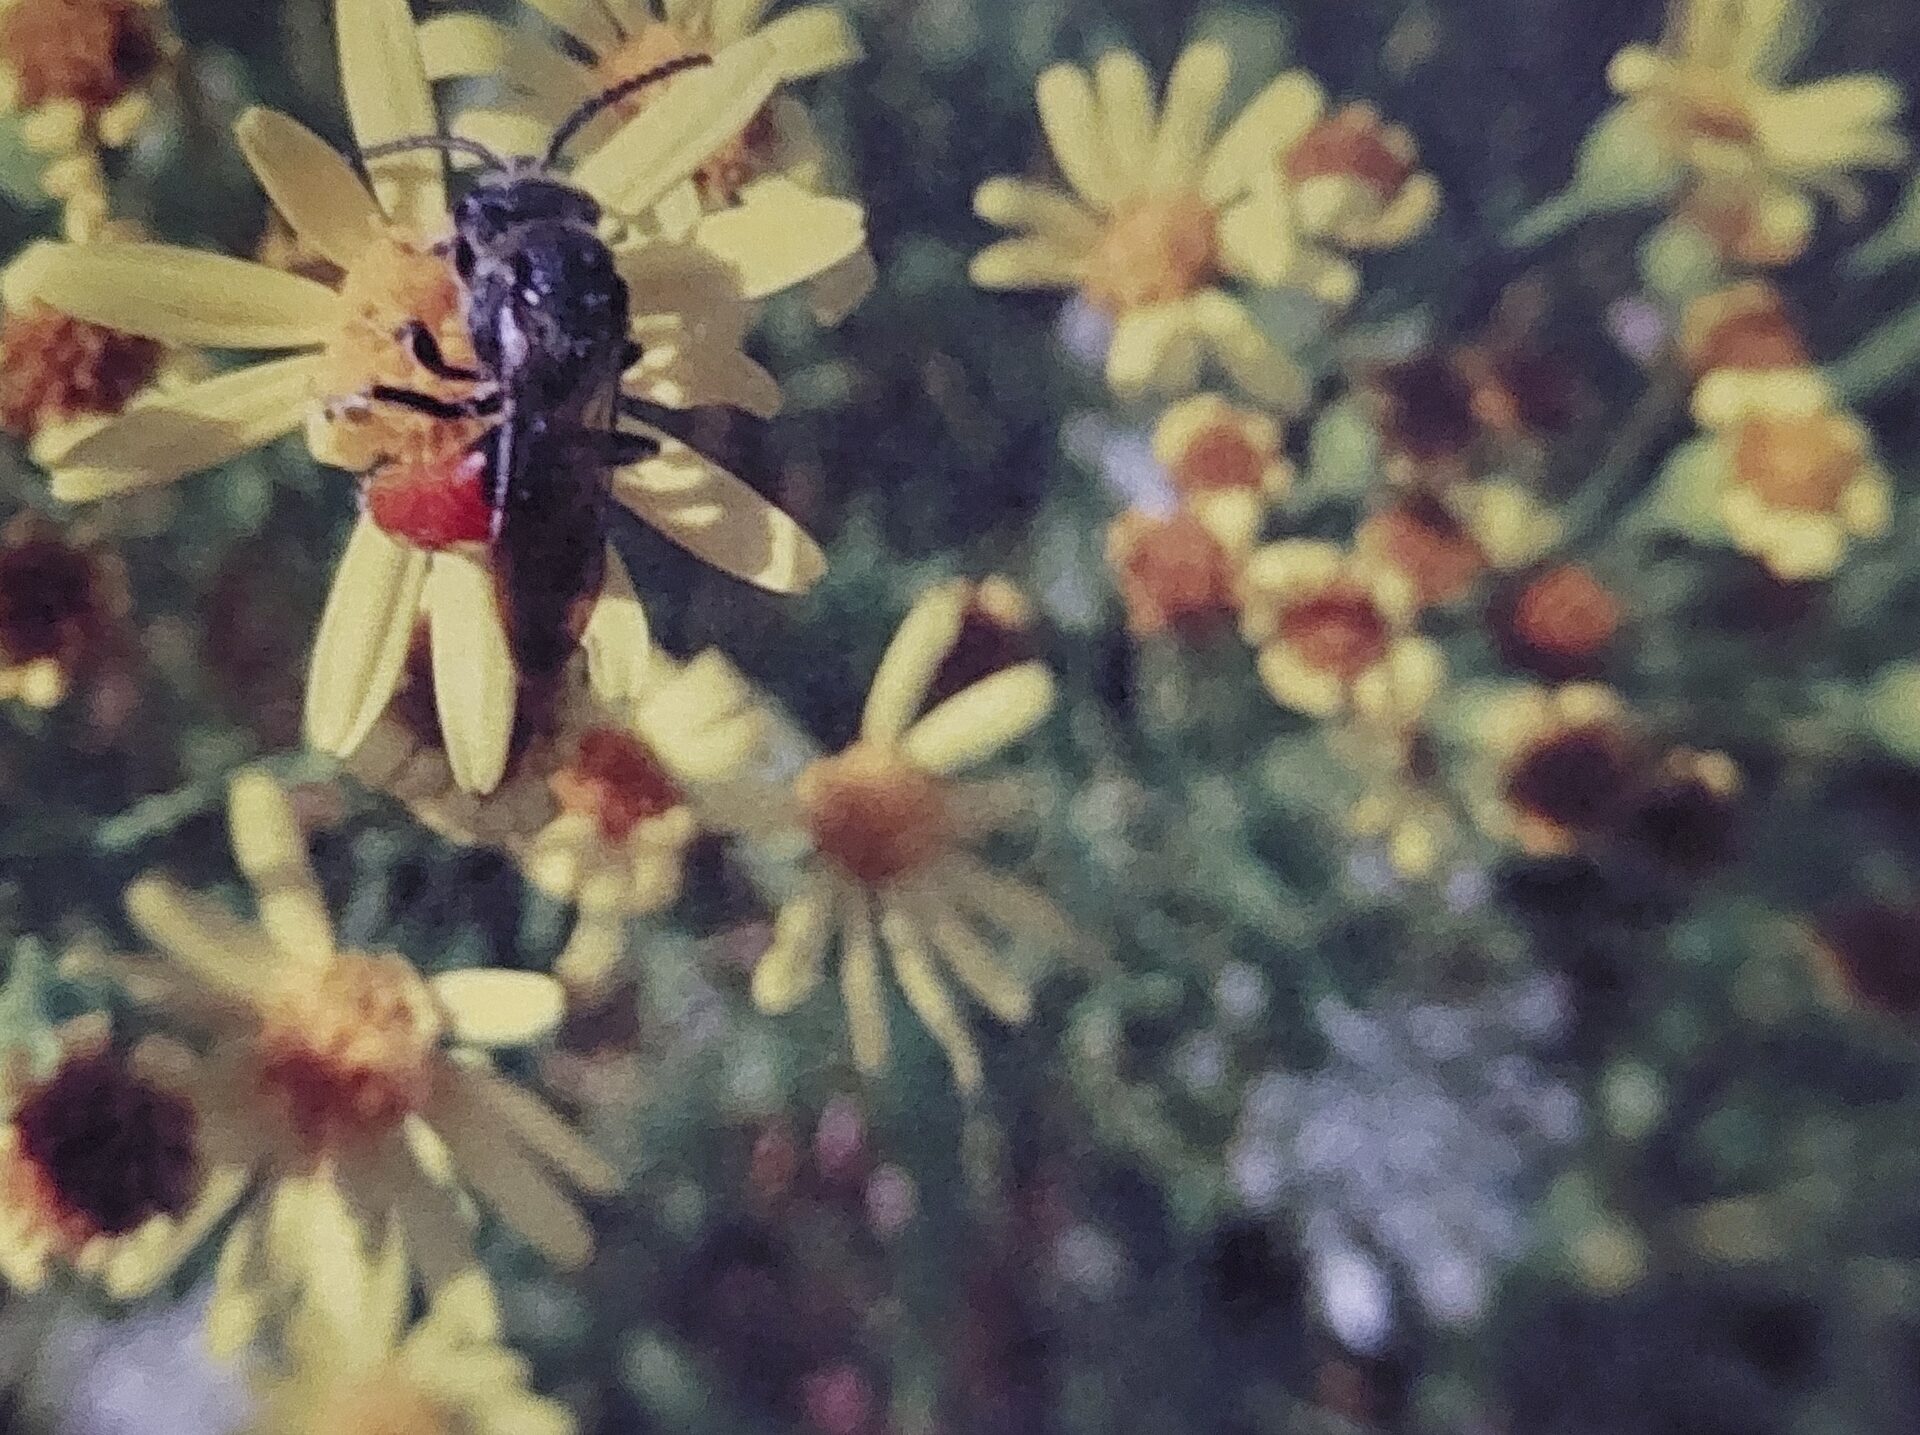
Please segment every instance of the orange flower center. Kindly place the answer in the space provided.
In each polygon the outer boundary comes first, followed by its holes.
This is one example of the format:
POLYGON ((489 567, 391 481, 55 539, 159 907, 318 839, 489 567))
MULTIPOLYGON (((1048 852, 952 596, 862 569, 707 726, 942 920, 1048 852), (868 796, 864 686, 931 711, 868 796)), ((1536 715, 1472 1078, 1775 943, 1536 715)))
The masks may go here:
POLYGON ((19 0, 0 13, 0 62, 17 78, 20 105, 30 108, 61 99, 77 102, 90 116, 106 109, 149 78, 160 65, 161 47, 152 9, 133 0, 19 0))
POLYGON ((1184 492, 1195 492, 1261 488, 1272 455, 1254 443, 1243 428, 1227 419, 1222 419, 1193 435, 1172 465, 1170 476, 1175 486, 1184 492))
POLYGON ((1344 682, 1351 682, 1384 659, 1391 645, 1392 627, 1373 595, 1360 584, 1346 580, 1334 582, 1318 592, 1288 602, 1281 608, 1276 625, 1278 639, 1312 668, 1332 674, 1344 682))
POLYGON ((32 439, 47 425, 84 417, 116 414, 153 379, 165 351, 159 343, 72 318, 35 301, 7 314, 0 328, 0 429, 18 438, 32 439))
POLYGON ((430 1092, 441 1023, 429 992, 419 975, 400 957, 341 953, 315 981, 293 988, 264 1016, 257 1040, 259 1086, 279 1103, 295 1133, 312 1156, 363 1143, 391 1132, 405 1116, 424 1107, 430 1092))
POLYGON ((1404 574, 1414 587, 1417 600, 1423 607, 1449 603, 1464 597, 1488 567, 1486 555, 1473 538, 1439 502, 1419 500, 1382 509, 1364 521, 1357 536, 1360 545, 1404 574))
POLYGON ((454 1435, 459 1426, 442 1404, 423 1391, 395 1365, 362 1379, 340 1383, 325 1391, 307 1410, 291 1412, 300 1423, 294 1427, 301 1435, 336 1435, 347 1430, 357 1435, 454 1435))
POLYGON ((1108 557, 1117 577, 1131 632, 1144 638, 1172 632, 1188 642, 1203 641, 1229 623, 1235 614, 1238 566, 1221 543, 1198 519, 1184 511, 1163 519, 1131 510, 1116 519, 1108 532, 1108 557))
POLYGON ((1570 660, 1588 659, 1602 652, 1612 640, 1623 616, 1616 597, 1585 567, 1570 564, 1549 571, 1530 582, 1518 597, 1512 620, 1514 633, 1524 645, 1550 656, 1570 660))
POLYGON ((32 537, 0 546, 0 659, 17 664, 44 658, 75 660, 105 624, 110 614, 99 563, 93 556, 54 537, 32 537))
POLYGON ((1788 317, 1779 294, 1763 284, 1748 284, 1701 301, 1690 315, 1683 341, 1687 359, 1696 376, 1723 369, 1752 370, 1806 367, 1811 361, 1806 345, 1788 317))
POLYGON ((1216 214, 1196 192, 1141 197, 1115 213, 1088 259, 1081 287, 1090 304, 1110 314, 1122 315, 1136 309, 1182 299, 1204 286, 1217 273, 1216 214))
POLYGON ((1524 815, 1564 831, 1579 833, 1599 832, 1613 820, 1627 796, 1633 777, 1632 755, 1625 736, 1609 725, 1593 724, 1565 728, 1541 738, 1516 759, 1508 771, 1505 784, 1506 800, 1524 815))
POLYGON ((684 799, 648 747, 632 735, 615 729, 601 728, 588 731, 580 739, 573 760, 550 777, 550 786, 563 810, 593 817, 608 844, 623 844, 641 823, 678 807, 684 799))
MULTIPOLYGON (((703 201, 710 206, 726 205, 737 199, 740 189, 764 172, 771 163, 777 138, 770 107, 763 107, 740 133, 718 150, 695 172, 695 182, 703 201)), ((666 21, 649 22, 601 58, 595 69, 596 85, 606 89, 686 56, 711 54, 707 46, 693 42, 666 21)), ((619 112, 630 117, 654 102, 671 83, 642 90, 621 103, 619 112)))
POLYGON ((189 1102, 135 1074, 117 1053, 104 1050, 69 1056, 50 1078, 28 1092, 13 1115, 14 1148, 2 1178, 9 1203, 35 1214, 75 1248, 96 1237, 126 1235, 158 1215, 178 1216, 189 1207, 198 1189, 201 1169, 197 1118, 189 1102))
POLYGON ((805 822, 817 850, 857 881, 875 888, 925 869, 948 845, 947 792, 944 783, 886 747, 860 742, 836 756, 815 761, 802 774, 797 785, 805 822))
POLYGON ((317 391, 336 405, 327 425, 343 464, 361 472, 389 459, 417 460, 465 450, 486 426, 483 420, 446 421, 389 403, 354 403, 379 383, 452 400, 466 397, 469 385, 436 378, 415 362, 395 336, 406 323, 417 320, 432 330, 450 364, 470 367, 475 361, 464 321, 461 288, 448 260, 432 252, 430 244, 390 229, 367 245, 344 277, 340 290, 343 318, 326 347, 317 391))
POLYGON ((1746 420, 1737 431, 1733 447, 1734 480, 1748 486, 1764 503, 1773 508, 1820 513, 1832 512, 1859 473, 1863 457, 1857 438, 1843 419, 1827 412, 1794 417, 1763 417, 1746 420))
POLYGON ((1683 142, 1691 140, 1744 145, 1755 143, 1757 130, 1750 110, 1733 88, 1715 76, 1695 75, 1673 95, 1669 108, 1669 124, 1683 142))
POLYGON ((1361 182, 1383 201, 1393 199, 1417 170, 1417 161, 1409 138, 1399 127, 1386 125, 1373 105, 1351 102, 1320 120, 1303 135, 1283 161, 1285 176, 1297 184, 1317 178, 1342 177, 1361 182))

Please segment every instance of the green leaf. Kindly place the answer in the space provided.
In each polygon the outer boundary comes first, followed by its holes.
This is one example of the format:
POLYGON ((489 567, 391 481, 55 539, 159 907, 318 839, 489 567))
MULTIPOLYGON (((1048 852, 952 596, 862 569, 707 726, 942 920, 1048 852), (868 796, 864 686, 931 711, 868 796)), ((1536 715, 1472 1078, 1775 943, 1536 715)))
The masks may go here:
POLYGON ((1684 171, 1667 151, 1644 108, 1628 103, 1615 106, 1587 135, 1577 159, 1574 177, 1566 190, 1538 206, 1508 233, 1509 246, 1520 248, 1541 244, 1590 216, 1652 206, 1667 197, 1679 184, 1684 171))

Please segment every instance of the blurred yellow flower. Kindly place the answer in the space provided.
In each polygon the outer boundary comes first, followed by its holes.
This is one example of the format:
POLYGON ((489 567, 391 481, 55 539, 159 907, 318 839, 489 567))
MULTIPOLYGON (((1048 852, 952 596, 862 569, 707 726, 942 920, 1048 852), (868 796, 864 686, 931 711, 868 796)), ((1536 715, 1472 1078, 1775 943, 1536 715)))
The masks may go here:
POLYGON ((1792 86, 1784 80, 1803 46, 1809 23, 1800 0, 1676 0, 1662 45, 1630 44, 1613 58, 1607 78, 1623 101, 1615 116, 1659 148, 1650 158, 1693 186, 1713 231, 1736 240, 1732 256, 1749 263, 1782 264, 1802 254, 1813 232, 1816 196, 1827 196, 1849 211, 1864 201, 1857 172, 1903 165, 1910 147, 1893 123, 1906 101, 1896 81, 1880 74, 1853 74, 1792 86), (1727 229, 1725 216, 1738 216, 1735 229, 1727 229))
POLYGON ((1414 587, 1398 569, 1331 543, 1308 540, 1284 540, 1255 550, 1242 577, 1242 635, 1259 650, 1258 671, 1271 696, 1281 705, 1319 718, 1351 714, 1368 724, 1389 729, 1405 728, 1416 720, 1439 687, 1445 671, 1439 647, 1412 631, 1418 612, 1414 587))
POLYGON ((1643 787, 1651 764, 1643 737, 1624 700, 1614 689, 1583 681, 1552 688, 1521 684, 1476 701, 1466 725, 1479 755, 1470 781, 1472 809, 1483 831, 1534 856, 1568 856, 1614 833, 1643 787))
POLYGON ((62 533, 51 521, 31 512, 16 515, 0 532, 0 701, 16 701, 44 710, 62 703, 81 676, 113 656, 130 638, 126 631, 129 600, 124 566, 111 550, 62 533))
POLYGON ((160 1285, 228 1212, 245 1187, 244 1172, 214 1163, 206 1141, 205 1124, 194 1089, 175 1080, 151 1045, 130 1053, 114 1047, 105 1018, 84 1018, 58 1030, 58 1056, 40 1071, 21 1049, 10 1053, 0 1071, 0 1272, 15 1289, 39 1289, 56 1269, 76 1272, 116 1300, 138 1299, 160 1285))
POLYGON ((1231 547, 1216 530, 1184 507, 1164 515, 1130 507, 1110 522, 1105 537, 1105 556, 1124 608, 1128 630, 1137 638, 1152 639, 1170 635, 1187 644, 1202 645, 1232 628, 1239 610, 1240 577, 1248 550, 1246 542, 1231 547))
POLYGON ((591 1254, 592 1233, 565 1188, 612 1191, 617 1175, 536 1097, 494 1074, 483 1052, 538 1041, 560 1021, 563 1002, 558 982, 533 972, 469 969, 424 978, 400 955, 340 950, 293 812, 270 778, 246 771, 232 781, 230 812, 234 852, 257 897, 260 925, 242 924, 219 905, 156 876, 141 877, 126 893, 131 922, 168 959, 97 958, 93 967, 121 981, 130 996, 159 1010, 198 1044, 177 1049, 173 1080, 193 1091, 218 1139, 215 1160, 248 1171, 256 1195, 231 1231, 219 1262, 213 1324, 223 1338, 245 1338, 260 1314, 262 1283, 282 1276, 290 1259, 284 1223, 315 1186, 333 1189, 353 1210, 365 1245, 381 1240, 397 1222, 412 1262, 435 1287, 471 1261, 469 1227, 456 1182, 469 1186, 551 1261, 576 1268, 591 1254))
POLYGON ((927 590, 914 605, 886 650, 866 701, 859 738, 843 751, 808 762, 785 792, 769 790, 756 810, 743 807, 733 825, 761 843, 799 842, 807 853, 800 882, 778 912, 772 940, 754 972, 753 999, 766 1012, 790 1011, 819 986, 830 949, 839 948, 839 976, 856 1064, 869 1073, 885 1065, 890 1045, 880 963, 883 950, 906 1004, 943 1048, 961 1087, 972 1092, 982 1083, 981 1055, 949 988, 948 976, 1003 1022, 1023 1022, 1032 1005, 1029 982, 992 949, 984 927, 1056 951, 1075 942, 1070 926, 1050 900, 1024 882, 988 867, 967 849, 1020 818, 1028 803, 1001 782, 959 780, 955 775, 998 754, 1042 723, 1053 704, 1053 678, 1032 660, 999 670, 923 713, 929 687, 956 642, 968 607, 969 585, 955 581, 927 590))
POLYGON ((1176 402, 1164 411, 1152 435, 1153 452, 1183 504, 1230 548, 1244 550, 1257 541, 1269 508, 1291 485, 1294 470, 1281 451, 1281 424, 1264 414, 1235 406, 1217 394, 1205 393, 1176 402))
POLYGON ((1008 177, 991 178, 978 189, 974 206, 983 220, 1022 232, 980 251, 969 270, 974 283, 989 289, 1078 289, 1089 304, 1116 320, 1107 360, 1107 380, 1122 395, 1190 388, 1209 356, 1245 391, 1264 402, 1291 408, 1304 400, 1304 381, 1296 365, 1272 346, 1243 305, 1220 285, 1234 278, 1271 287, 1285 267, 1285 236, 1244 200, 1255 169, 1273 157, 1275 116, 1293 105, 1298 81, 1286 75, 1275 81, 1215 140, 1215 116, 1229 81, 1230 59, 1225 46, 1205 41, 1191 46, 1177 60, 1157 107, 1145 65, 1129 51, 1108 52, 1090 73, 1072 65, 1054 65, 1041 75, 1036 88, 1040 120, 1069 189, 1008 177))

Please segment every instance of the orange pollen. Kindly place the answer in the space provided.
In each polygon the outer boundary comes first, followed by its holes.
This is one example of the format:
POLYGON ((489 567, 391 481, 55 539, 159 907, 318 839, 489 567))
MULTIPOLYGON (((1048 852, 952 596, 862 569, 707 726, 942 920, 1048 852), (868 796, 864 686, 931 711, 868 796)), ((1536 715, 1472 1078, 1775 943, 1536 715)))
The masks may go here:
POLYGON ((1684 327, 1683 345, 1689 366, 1696 376, 1723 369, 1756 370, 1806 367, 1812 360, 1803 340, 1789 318, 1782 298, 1770 285, 1749 281, 1695 303, 1684 327))
POLYGON ((1863 455, 1857 436, 1840 416, 1827 412, 1793 417, 1763 417, 1746 420, 1736 432, 1733 443, 1734 480, 1748 486, 1768 507, 1815 513, 1832 513, 1861 471, 1863 455))
POLYGON ((1218 269, 1215 213, 1198 193, 1184 192, 1139 198, 1114 214, 1088 259, 1081 287, 1091 305, 1116 316, 1147 306, 1175 301, 1196 292, 1214 277, 1218 269))
POLYGON ((1205 641, 1230 623, 1236 612, 1238 566, 1222 544, 1197 518, 1183 511, 1163 519, 1131 509, 1115 519, 1107 534, 1107 559, 1116 576, 1130 631, 1139 638, 1173 633, 1187 642, 1205 641))
POLYGON ((1350 683, 1386 657, 1392 641, 1392 627, 1373 595, 1363 586, 1348 579, 1331 583, 1317 593, 1286 603, 1278 614, 1277 631, 1280 642, 1295 651, 1310 666, 1350 683))
POLYGON ((817 760, 801 774, 797 787, 806 825, 817 850, 858 882, 875 888, 925 869, 948 846, 947 793, 944 783, 886 747, 860 741, 837 756, 817 760))
MULTIPOLYGON (((695 173, 694 180, 704 202, 711 207, 731 204, 745 185, 765 172, 772 162, 777 136, 770 107, 763 106, 740 133, 717 150, 695 173)), ((596 86, 606 89, 683 57, 710 54, 706 46, 694 43, 667 21, 647 23, 600 59, 595 68, 596 86)), ((669 80, 631 96, 615 108, 627 118, 639 113, 672 86, 669 80)))
POLYGON ((627 841, 640 824, 677 808, 684 799, 647 746, 632 735, 615 729, 599 728, 582 735, 572 761, 551 776, 549 784, 562 810, 594 818, 606 843, 618 845, 627 841))
POLYGON ((427 1104, 441 1027, 430 993, 416 972, 401 957, 341 953, 314 982, 290 991, 264 1016, 257 1038, 258 1078, 262 1090, 279 1101, 294 1133, 313 1156, 380 1137, 427 1104))
POLYGON ((1222 420, 1195 434, 1172 464, 1170 476, 1175 487, 1186 493, 1261 488, 1272 455, 1254 443, 1240 426, 1228 420, 1222 420))
POLYGON ((150 78, 160 65, 163 51, 152 8, 129 0, 21 0, 0 13, 0 65, 13 73, 19 86, 19 101, 26 109, 61 100, 76 101, 89 116, 99 114, 150 78))
POLYGON ((1623 616, 1619 600, 1587 569, 1574 563, 1551 570, 1530 582, 1518 598, 1511 623, 1516 636, 1526 645, 1545 654, 1568 659, 1584 659, 1599 654, 1612 642, 1623 616))
POLYGON ((1358 180, 1384 201, 1395 197, 1417 170, 1417 156, 1405 130, 1385 123, 1373 105, 1352 102, 1320 120, 1301 137, 1284 159, 1284 173, 1295 184, 1318 178, 1340 177, 1358 180))
POLYGON ((1358 536, 1359 545, 1399 570, 1412 584, 1421 607, 1450 603, 1464 597, 1489 566, 1485 553, 1469 533, 1437 502, 1418 500, 1385 508, 1363 521, 1358 536))
POLYGON ((154 378, 165 350, 157 342, 72 318, 36 301, 7 314, 0 326, 0 429, 18 438, 31 439, 49 424, 117 413, 154 378))
POLYGON ((0 544, 0 660, 20 664, 48 657, 75 663, 111 621, 113 607, 106 574, 98 558, 55 537, 30 535, 0 544))

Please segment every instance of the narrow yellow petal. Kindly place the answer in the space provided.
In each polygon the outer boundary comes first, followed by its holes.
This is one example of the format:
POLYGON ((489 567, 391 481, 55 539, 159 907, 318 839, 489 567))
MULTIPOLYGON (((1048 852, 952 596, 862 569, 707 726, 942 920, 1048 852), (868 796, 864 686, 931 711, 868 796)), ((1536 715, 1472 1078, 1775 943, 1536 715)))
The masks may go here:
POLYGON ((704 32, 714 41, 721 45, 730 44, 751 33, 759 24, 772 0, 693 0, 682 7, 677 18, 682 28, 699 34, 697 17, 705 19, 704 32))
MULTIPOLYGON (((472 140, 503 157, 538 155, 544 151, 552 135, 554 122, 537 111, 536 106, 525 110, 478 107, 465 110, 455 116, 448 127, 451 135, 472 140)), ((451 161, 455 166, 478 163, 461 156, 453 156, 451 161)))
POLYGON ((455 1067, 437 1084, 426 1114, 436 1134, 444 1141, 464 1182, 513 1229, 561 1269, 579 1269, 592 1256, 593 1235, 580 1211, 491 1118, 491 1112, 465 1088, 464 1073, 455 1067))
POLYGON ((617 712, 624 713, 630 704, 644 695, 654 665, 650 628, 646 613, 634 591, 629 576, 615 549, 608 545, 606 579, 581 638, 586 655, 590 684, 596 696, 617 712))
POLYGON ((816 542, 791 518, 744 483, 677 440, 661 434, 662 452, 656 457, 615 472, 612 496, 667 538, 722 571, 771 592, 802 593, 824 573, 825 559, 816 542))
POLYGON ((995 242, 977 253, 969 263, 969 280, 978 287, 993 290, 1062 289, 1076 287, 1085 272, 1085 252, 1050 237, 1022 237, 995 242))
POLYGON ((912 1011, 945 1052, 960 1088, 968 1094, 978 1090, 983 1080, 979 1051, 950 993, 934 968, 923 934, 904 910, 890 905, 883 908, 879 927, 900 989, 912 1011))
POLYGON ((257 988, 260 979, 273 969, 273 952, 262 933, 244 923, 215 901, 153 875, 137 879, 124 894, 129 921, 142 936, 220 998, 245 999, 257 988))
POLYGON ((1204 199, 1216 206, 1243 193, 1252 183, 1257 172, 1275 167, 1294 142, 1318 119, 1327 102, 1319 83, 1304 70, 1285 72, 1267 84, 1230 124, 1206 157, 1201 188, 1204 199))
POLYGON ((517 672, 491 574, 483 564, 461 553, 437 553, 430 562, 421 601, 428 617, 435 702, 449 765, 461 790, 483 795, 494 790, 505 775, 517 697, 517 672))
POLYGON ((810 876, 803 888, 780 908, 769 945, 755 966, 751 986, 753 1002, 761 1011, 776 1014, 786 1013, 801 1003, 817 987, 830 934, 835 893, 829 880, 817 874, 810 876))
POLYGON ((250 261, 177 246, 142 242, 97 241, 75 245, 50 246, 32 270, 31 296, 77 318, 176 345, 244 349, 300 348, 322 344, 332 335, 341 313, 335 292, 309 279, 250 261))
POLYGON ((943 890, 964 908, 1035 948, 1070 952, 1085 958, 1089 956, 1086 944, 1064 913, 1045 895, 1025 881, 999 872, 969 855, 952 854, 942 863, 938 878, 943 890))
POLYGON ((86 502, 172 481, 191 473, 212 468, 296 430, 302 422, 321 361, 316 356, 302 355, 255 364, 185 388, 144 400, 66 449, 52 468, 52 495, 66 503, 86 502))
POLYGON ((762 28, 757 37, 776 50, 781 77, 790 82, 852 65, 862 58, 862 48, 845 15, 832 5, 815 5, 789 11, 762 28))
POLYGON ((579 1133, 540 1098, 480 1063, 464 1069, 460 1080, 467 1095, 490 1110, 495 1120, 525 1148, 577 1188, 595 1194, 607 1194, 619 1188, 620 1174, 583 1140, 579 1133))
POLYGON ((1028 984, 990 949, 975 927, 932 890, 922 890, 908 897, 909 910, 936 950, 963 985, 998 1019, 1009 1024, 1021 1024, 1031 1015, 1032 995, 1028 984))
POLYGON ((447 1016, 453 1040, 464 1044, 487 1048, 525 1046, 544 1039, 557 1029, 564 1015, 565 997, 559 983, 543 973, 489 968, 442 972, 429 979, 435 996, 447 1016))
POLYGON ((429 554, 393 540, 363 516, 356 524, 333 581, 316 636, 306 696, 304 723, 309 744, 336 758, 350 756, 376 722, 394 693, 413 637, 427 574, 429 554))
POLYGON ((1086 73, 1073 65, 1057 64, 1043 72, 1036 83, 1036 98, 1042 127, 1062 174, 1073 189, 1096 209, 1106 213, 1134 186, 1124 176, 1113 173, 1092 84, 1086 73))
POLYGON ((977 216, 999 226, 1030 231, 1036 236, 1052 241, 1056 247, 1074 253, 1091 247, 1099 238, 1102 226, 1076 199, 1052 186, 1000 175, 983 182, 975 192, 974 206, 977 216))
POLYGON ((933 677, 959 637, 970 593, 965 582, 953 581, 931 587, 918 596, 887 646, 871 684, 862 718, 861 731, 863 739, 887 745, 897 741, 920 711, 933 677))
POLYGON ((552 24, 598 54, 616 47, 622 39, 621 31, 604 3, 599 0, 528 0, 529 4, 552 24))
POLYGON ((1151 79, 1139 57, 1126 50, 1113 50, 1102 56, 1094 68, 1096 96, 1110 153, 1110 161, 1118 172, 1144 163, 1151 154, 1158 123, 1151 79))
POLYGON ((702 219, 695 233, 696 242, 731 267, 738 277, 741 298, 759 300, 819 276, 860 251, 865 242, 864 212, 853 201, 812 193, 783 177, 771 176, 744 187, 736 204, 702 219))
MULTIPOLYGON (((438 119, 407 0, 336 0, 334 11, 341 80, 356 147, 362 151, 393 140, 439 133, 438 119)), ((389 218, 422 234, 433 234, 444 226, 446 215, 444 164, 438 153, 422 149, 371 161, 367 168, 382 209, 389 218)))
POLYGON ((867 893, 850 885, 843 892, 843 951, 840 972, 841 993, 848 1026, 850 1047, 858 1070, 870 1075, 886 1067, 890 1045, 886 998, 881 982, 878 950, 867 893))
POLYGON ((1051 673, 1038 661, 1007 668, 975 683, 939 705, 913 725, 904 738, 905 753, 918 765, 933 772, 952 773, 986 760, 1027 735, 1047 717, 1054 703, 1055 687, 1051 673))
POLYGON ((1177 60, 1168 81, 1162 117, 1149 167, 1149 184, 1156 189, 1182 188, 1194 185, 1231 72, 1230 54, 1224 46, 1213 41, 1190 45, 1177 60))
POLYGON ((310 864, 304 837, 283 792, 270 776, 256 768, 236 773, 229 785, 229 824, 231 844, 238 863, 256 893, 262 927, 288 961, 312 968, 321 967, 334 956, 334 934, 323 896, 310 864))
POLYGON ((343 269, 351 267, 378 229, 382 217, 372 195, 347 161, 311 130, 278 111, 256 106, 244 112, 235 126, 236 140, 267 196, 303 244, 343 269))
POLYGON ((435 15, 418 25, 420 52, 427 76, 434 80, 470 77, 508 77, 515 88, 568 106, 586 99, 599 87, 591 72, 526 30, 513 29, 481 15, 456 13, 435 15))

